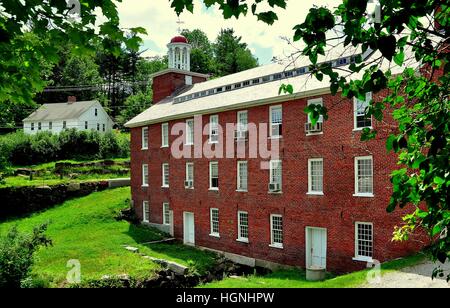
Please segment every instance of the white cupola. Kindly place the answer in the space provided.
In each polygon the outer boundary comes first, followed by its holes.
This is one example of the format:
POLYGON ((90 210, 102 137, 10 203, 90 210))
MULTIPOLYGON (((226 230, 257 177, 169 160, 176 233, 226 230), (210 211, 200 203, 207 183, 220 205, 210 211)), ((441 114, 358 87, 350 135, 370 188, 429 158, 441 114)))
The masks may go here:
POLYGON ((190 71, 190 60, 191 46, 186 38, 182 35, 178 35, 173 38, 167 46, 168 48, 168 63, 169 69, 177 69, 181 70, 190 71))

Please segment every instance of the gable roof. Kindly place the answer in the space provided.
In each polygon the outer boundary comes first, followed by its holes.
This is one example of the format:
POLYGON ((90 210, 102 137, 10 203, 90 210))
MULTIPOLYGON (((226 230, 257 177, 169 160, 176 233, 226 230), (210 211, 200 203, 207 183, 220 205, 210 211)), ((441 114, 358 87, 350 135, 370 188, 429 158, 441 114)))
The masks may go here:
POLYGON ((26 118, 22 121, 45 121, 60 120, 75 119, 79 118, 79 117, 93 106, 98 103, 97 99, 92 101, 79 101, 72 103, 64 102, 66 103, 43 104, 41 107, 26 118))

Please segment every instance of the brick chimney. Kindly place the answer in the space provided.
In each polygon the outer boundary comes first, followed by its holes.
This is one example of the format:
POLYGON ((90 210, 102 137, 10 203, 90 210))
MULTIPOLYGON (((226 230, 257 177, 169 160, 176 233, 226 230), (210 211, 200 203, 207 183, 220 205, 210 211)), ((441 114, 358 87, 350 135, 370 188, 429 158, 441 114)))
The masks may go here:
POLYGON ((76 100, 76 96, 68 96, 67 100, 69 104, 75 103, 77 99, 76 100))

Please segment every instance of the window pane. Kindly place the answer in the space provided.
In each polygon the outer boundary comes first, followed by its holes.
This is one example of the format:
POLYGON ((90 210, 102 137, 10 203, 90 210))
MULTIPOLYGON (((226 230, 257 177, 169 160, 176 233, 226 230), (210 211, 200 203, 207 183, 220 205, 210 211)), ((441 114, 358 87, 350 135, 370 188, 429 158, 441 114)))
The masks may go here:
POLYGON ((238 237, 241 239, 248 239, 248 213, 244 212, 239 212, 239 228, 238 233, 239 231, 238 237))
POLYGON ((168 203, 164 203, 163 206, 163 213, 164 216, 163 220, 164 219, 163 223, 167 225, 171 224, 170 223, 170 208, 168 203))
POLYGON ((373 255, 373 227, 371 224, 359 223, 356 225, 357 231, 357 248, 356 246, 357 252, 357 256, 362 257, 367 257, 371 258, 373 255))
POLYGON ((373 188, 372 159, 370 158, 358 158, 357 161, 357 193, 373 193, 373 188))
POLYGON ((163 186, 169 186, 169 164, 163 164, 163 186))
POLYGON ((313 160, 311 161, 310 162, 310 179, 311 183, 310 184, 310 188, 311 192, 322 192, 323 190, 323 161, 319 160, 313 160))
POLYGON ((281 124, 282 122, 282 108, 280 105, 279 107, 275 107, 271 108, 271 116, 272 124, 281 124))
POLYGON ((219 234, 219 210, 217 209, 211 209, 210 216, 211 214, 210 220, 211 218, 211 234, 219 234))
POLYGON ((247 190, 247 182, 248 176, 247 172, 248 170, 247 166, 247 162, 239 162, 238 165, 238 189, 241 190, 247 190))
POLYGON ((271 183, 277 183, 281 185, 282 181, 282 166, 281 162, 277 161, 271 161, 271 183))
POLYGON ((280 216, 272 216, 272 244, 282 244, 283 242, 283 218, 280 216))

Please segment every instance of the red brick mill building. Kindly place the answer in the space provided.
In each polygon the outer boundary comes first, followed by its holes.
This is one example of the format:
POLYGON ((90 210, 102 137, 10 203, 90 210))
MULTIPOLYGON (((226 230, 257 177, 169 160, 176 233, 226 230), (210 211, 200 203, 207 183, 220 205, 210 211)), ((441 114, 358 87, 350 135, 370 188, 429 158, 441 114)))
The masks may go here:
MULTIPOLYGON (((396 167, 396 157, 386 151, 385 140, 394 127, 387 116, 386 122, 380 123, 364 116, 365 107, 372 98, 378 100, 383 94, 368 93, 366 101, 348 100, 330 94, 328 81, 319 82, 309 76, 307 63, 293 65, 271 64, 209 81, 206 75, 190 72, 189 54, 190 46, 184 37, 175 37, 169 44, 169 68, 153 76, 154 105, 126 124, 131 130, 132 198, 135 209, 143 223, 149 224, 171 233, 188 244, 223 252, 231 259, 250 265, 272 266, 278 264, 306 267, 325 268, 329 271, 343 272, 364 268, 373 260, 384 261, 411 254, 421 247, 422 243, 413 240, 405 243, 391 242, 394 226, 400 225, 404 212, 398 211, 388 215, 386 211, 391 192, 389 173, 396 167), (230 140, 233 145, 244 145, 246 156, 222 158, 202 155, 202 146, 220 149, 230 140), (322 104, 329 109, 329 119, 312 125, 303 110, 308 104, 322 104), (274 157, 249 156, 252 147, 266 146, 270 149, 273 141, 279 142, 279 155, 274 157), (360 142, 361 130, 366 127, 373 127, 378 130, 377 140, 360 142), (294 84, 295 93, 290 95, 279 94, 280 84, 294 84), (233 131, 225 130, 228 122, 237 126, 233 131), (179 158, 179 150, 192 154, 179 158), (252 125, 258 129, 257 133, 249 132, 252 125)), ((354 54, 326 59, 336 66, 347 66, 353 61, 354 54)))

